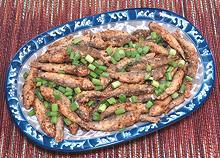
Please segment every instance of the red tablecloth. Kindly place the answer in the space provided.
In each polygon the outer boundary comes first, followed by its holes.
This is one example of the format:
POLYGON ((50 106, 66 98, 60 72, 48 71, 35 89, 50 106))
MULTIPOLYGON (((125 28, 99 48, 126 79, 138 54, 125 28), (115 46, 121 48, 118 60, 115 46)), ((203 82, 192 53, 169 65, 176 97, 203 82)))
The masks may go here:
POLYGON ((26 158, 33 157, 53 157, 57 155, 64 157, 167 157, 220 157, 220 83, 219 79, 220 75, 219 69, 220 65, 220 0, 185 0, 181 2, 181 0, 150 0, 146 1, 140 0, 73 0, 24 0, 0 0, 0 88, 0 153, 0 157, 22 157, 26 158), (215 86, 211 95, 204 106, 185 119, 166 128, 154 133, 129 142, 92 151, 75 154, 64 154, 52 152, 38 147, 34 144, 26 139, 12 121, 9 115, 4 95, 5 74, 10 60, 18 49, 28 40, 34 37, 40 33, 66 22, 82 17, 108 11, 133 7, 156 7, 171 10, 185 17, 195 25, 202 33, 207 40, 215 58, 217 71, 215 86))

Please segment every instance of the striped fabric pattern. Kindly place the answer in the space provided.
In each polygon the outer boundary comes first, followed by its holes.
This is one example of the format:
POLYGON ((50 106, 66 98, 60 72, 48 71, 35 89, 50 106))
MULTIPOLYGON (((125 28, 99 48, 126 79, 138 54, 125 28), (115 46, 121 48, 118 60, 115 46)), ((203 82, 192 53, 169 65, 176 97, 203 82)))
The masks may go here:
POLYGON ((200 157, 215 158, 220 157, 220 96, 220 73, 219 69, 220 65, 220 1, 218 0, 135 0, 0 0, 0 92, 0 158, 12 158, 21 157, 25 158, 38 157, 80 157, 91 158, 95 157, 99 158, 142 157, 150 157, 155 158, 160 157, 164 158, 195 157, 200 157), (153 7, 167 9, 175 12, 185 17, 195 25, 200 30, 207 41, 213 53, 216 63, 217 72, 215 86, 210 97, 206 102, 204 106, 185 119, 166 128, 152 134, 127 142, 117 145, 91 151, 76 154, 60 153, 53 152, 40 148, 24 137, 11 119, 7 109, 4 93, 5 76, 10 60, 18 49, 28 40, 49 29, 72 20, 86 16, 108 11, 127 8, 133 8, 136 7, 153 7))

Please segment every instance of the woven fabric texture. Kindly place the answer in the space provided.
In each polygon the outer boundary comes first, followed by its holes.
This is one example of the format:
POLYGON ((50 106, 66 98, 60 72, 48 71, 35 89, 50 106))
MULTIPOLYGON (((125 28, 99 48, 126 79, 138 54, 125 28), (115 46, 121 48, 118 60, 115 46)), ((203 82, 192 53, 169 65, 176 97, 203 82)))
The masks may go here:
POLYGON ((200 157, 215 158, 220 157, 220 74, 219 68, 220 66, 220 0, 126 0, 50 0, 0 0, 0 95, 0 157, 5 158, 9 157, 13 158, 18 157, 28 158, 35 157, 83 157, 88 158, 99 157, 97 158, 112 157, 150 157, 154 158, 161 157, 165 158, 184 157, 200 157), (151 7, 167 9, 175 12, 185 17, 195 25, 200 30, 207 41, 214 56, 217 68, 215 86, 209 98, 202 107, 188 117, 179 122, 159 131, 132 141, 117 145, 91 151, 74 154, 66 154, 53 152, 40 148, 27 139, 14 124, 10 117, 5 100, 4 91, 5 77, 8 65, 15 53, 25 42, 39 34, 49 29, 72 20, 86 16, 108 11, 136 7, 151 7))

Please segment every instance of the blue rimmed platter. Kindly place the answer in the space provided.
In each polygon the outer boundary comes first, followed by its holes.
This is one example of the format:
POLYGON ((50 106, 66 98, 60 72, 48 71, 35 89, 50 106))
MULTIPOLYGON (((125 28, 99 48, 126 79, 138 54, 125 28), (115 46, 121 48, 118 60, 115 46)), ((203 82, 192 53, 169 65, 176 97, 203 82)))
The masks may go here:
POLYGON ((90 150, 115 144, 137 138, 138 137, 143 136, 158 130, 178 121, 187 116, 200 107, 201 107, 210 94, 215 78, 215 67, 212 54, 205 40, 199 31, 186 19, 170 11, 152 8, 135 8, 133 9, 129 9, 109 12, 87 17, 75 20, 50 30, 39 35, 28 42, 18 50, 11 62, 8 69, 5 88, 7 105, 13 119, 16 124, 27 137, 41 147, 52 150, 66 152, 74 152, 90 150), (101 132, 92 132, 82 133, 77 136, 77 138, 71 136, 66 138, 61 142, 58 143, 52 138, 43 133, 36 124, 36 120, 30 119, 27 114, 22 105, 21 98, 21 91, 22 81, 21 76, 24 70, 28 68, 28 63, 35 57, 44 51, 49 44, 63 37, 73 34, 79 35, 82 30, 90 29, 94 31, 110 28, 125 29, 128 31, 132 31, 136 28, 141 28, 147 26, 148 21, 155 21, 161 23, 170 30, 179 28, 189 40, 193 43, 197 50, 200 59, 200 63, 197 75, 197 81, 194 85, 193 96, 189 99, 166 115, 162 116, 160 122, 156 123, 139 123, 120 132, 105 133, 101 132))

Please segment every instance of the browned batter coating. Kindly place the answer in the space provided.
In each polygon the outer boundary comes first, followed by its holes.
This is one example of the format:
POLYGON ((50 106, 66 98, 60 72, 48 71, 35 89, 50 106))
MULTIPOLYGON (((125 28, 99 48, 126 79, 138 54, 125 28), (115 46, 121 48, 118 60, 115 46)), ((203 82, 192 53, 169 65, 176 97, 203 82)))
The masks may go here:
POLYGON ((56 129, 55 140, 58 142, 62 141, 64 138, 64 123, 62 117, 61 116, 59 117, 58 118, 56 125, 56 129))
POLYGON ((61 73, 63 72, 67 74, 70 74, 82 77, 85 76, 87 76, 90 72, 90 70, 86 67, 81 65, 77 66, 69 64, 62 64, 46 63, 42 63, 34 61, 34 62, 31 63, 31 67, 33 67, 44 71, 57 73, 61 73))
POLYGON ((27 78, 24 83, 22 91, 23 101, 23 103, 25 108, 28 109, 33 105, 35 97, 34 90, 35 92, 35 82, 34 80, 36 76, 37 78, 37 69, 33 68, 32 67, 27 78))

